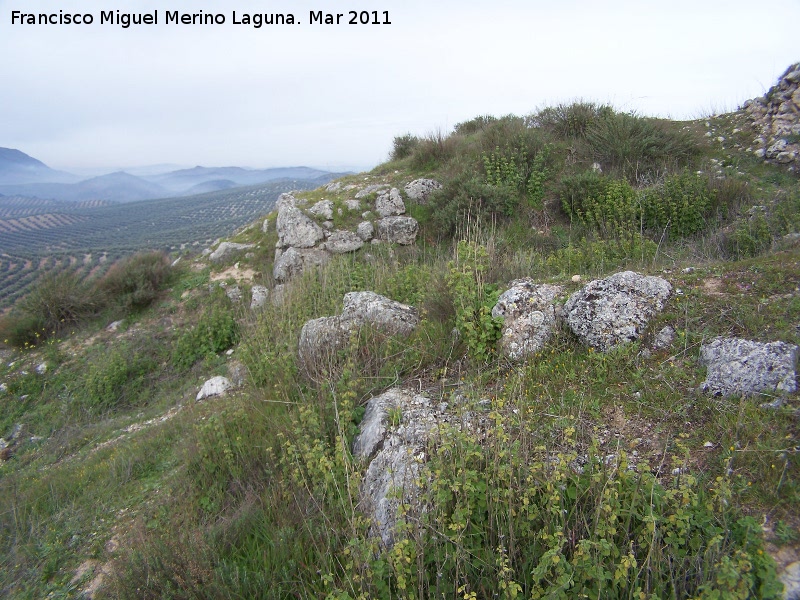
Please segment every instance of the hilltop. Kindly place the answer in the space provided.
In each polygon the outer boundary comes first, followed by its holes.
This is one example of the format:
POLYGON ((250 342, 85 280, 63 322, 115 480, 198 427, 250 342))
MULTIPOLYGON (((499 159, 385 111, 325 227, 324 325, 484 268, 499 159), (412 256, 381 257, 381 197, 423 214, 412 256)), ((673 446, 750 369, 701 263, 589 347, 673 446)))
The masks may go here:
POLYGON ((203 250, 139 255, 94 278, 49 277, 5 317, 0 422, 0 553, 4 562, 0 588, 7 597, 185 598, 581 598, 782 598, 800 576, 800 415, 795 372, 800 333, 799 65, 793 65, 767 94, 734 112, 681 122, 643 117, 591 102, 557 105, 522 116, 479 116, 446 134, 396 136, 390 160, 368 173, 346 175, 313 190, 285 191, 271 211, 203 250))

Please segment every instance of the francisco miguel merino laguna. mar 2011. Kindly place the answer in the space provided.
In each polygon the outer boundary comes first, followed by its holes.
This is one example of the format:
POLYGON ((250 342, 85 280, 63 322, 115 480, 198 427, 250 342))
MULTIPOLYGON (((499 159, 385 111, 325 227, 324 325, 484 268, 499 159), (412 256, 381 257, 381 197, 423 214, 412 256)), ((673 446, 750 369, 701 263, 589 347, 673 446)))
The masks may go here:
MULTIPOLYGON (((79 25, 108 24, 128 28, 135 25, 224 25, 229 22, 225 14, 199 11, 194 13, 183 13, 179 11, 163 11, 164 20, 160 18, 159 10, 145 13, 127 13, 116 10, 101 11, 98 19, 91 13, 70 13, 63 10, 52 13, 27 13, 17 10, 12 10, 11 15, 11 25, 79 25)), ((326 13, 322 11, 309 11, 308 24, 333 25, 345 24, 358 25, 390 25, 389 11, 349 11, 345 13, 326 13)), ((267 25, 290 25, 302 23, 291 13, 238 13, 232 10, 230 23, 234 25, 247 25, 257 28, 267 25)))

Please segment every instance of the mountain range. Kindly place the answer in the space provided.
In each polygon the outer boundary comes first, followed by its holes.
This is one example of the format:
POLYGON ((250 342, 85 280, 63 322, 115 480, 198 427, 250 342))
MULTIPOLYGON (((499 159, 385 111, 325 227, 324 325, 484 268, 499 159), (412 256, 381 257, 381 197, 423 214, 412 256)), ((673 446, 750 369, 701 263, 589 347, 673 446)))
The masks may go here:
POLYGON ((261 169, 247 169, 239 167, 226 167, 212 168, 199 166, 146 176, 137 176, 124 171, 120 171, 83 180, 76 175, 52 169, 42 162, 16 149, 0 148, 0 195, 30 197, 75 202, 102 200, 122 203, 143 200, 192 195, 258 184, 278 180, 307 180, 326 175, 326 171, 305 167, 292 167, 261 169))

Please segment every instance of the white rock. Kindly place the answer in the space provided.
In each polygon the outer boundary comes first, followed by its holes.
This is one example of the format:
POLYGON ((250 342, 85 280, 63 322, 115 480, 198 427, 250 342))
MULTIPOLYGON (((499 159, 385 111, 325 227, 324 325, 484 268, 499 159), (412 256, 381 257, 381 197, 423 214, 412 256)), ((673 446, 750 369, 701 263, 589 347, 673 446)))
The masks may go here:
POLYGON ((390 191, 381 193, 376 200, 375 205, 375 212, 382 217, 396 216, 404 214, 406 210, 405 205, 398 189, 393 187, 390 191))
POLYGON ((221 376, 215 376, 205 382, 195 398, 198 401, 205 398, 224 394, 233 387, 233 386, 229 379, 221 376))
POLYGON ((251 300, 250 309, 255 310, 261 308, 267 304, 269 294, 268 290, 269 289, 262 285, 253 285, 251 289, 251 300))
POLYGON ((220 261, 228 258, 234 254, 248 249, 254 248, 256 244, 244 244, 229 242, 222 242, 215 251, 212 252, 209 257, 211 261, 220 261))
POLYGON ((414 243, 419 229, 419 225, 415 218, 403 216, 389 216, 378 221, 378 238, 382 241, 386 241, 403 245, 409 245, 414 243))

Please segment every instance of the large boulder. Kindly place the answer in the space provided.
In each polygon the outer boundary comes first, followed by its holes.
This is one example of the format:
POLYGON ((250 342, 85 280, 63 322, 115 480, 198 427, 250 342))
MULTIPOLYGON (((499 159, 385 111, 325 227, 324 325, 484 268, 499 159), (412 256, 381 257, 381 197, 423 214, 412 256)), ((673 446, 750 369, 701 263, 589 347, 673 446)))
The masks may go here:
POLYGON ((613 275, 607 278, 593 281, 571 296, 564 306, 563 313, 566 323, 585 345, 605 352, 625 343, 633 341, 639 337, 651 318, 660 312, 671 295, 672 287, 667 281, 660 277, 646 276, 630 271, 625 271, 613 275))
POLYGON ((377 198, 375 204, 375 212, 382 217, 396 216, 404 214, 407 211, 405 205, 398 189, 393 187, 391 190, 380 193, 377 198))
POLYGON ((763 343, 737 338, 716 338, 700 347, 700 362, 707 367, 707 376, 700 389, 715 395, 726 396, 733 394, 751 395, 758 394, 788 394, 796 391, 796 365, 798 354, 798 346, 782 342, 763 343))
POLYGON ((298 248, 311 248, 324 238, 324 230, 295 206, 291 205, 287 202, 279 210, 277 218, 278 248, 285 248, 291 247, 298 248))
POLYGON ((250 249, 256 246, 253 244, 245 244, 229 242, 223 242, 209 255, 209 259, 214 262, 218 262, 226 259, 244 250, 250 249))
POLYGON ((357 251, 364 245, 364 240, 355 232, 344 230, 335 230, 328 238, 324 245, 326 250, 334 254, 342 254, 357 251))
POLYGON ((313 215, 321 217, 325 219, 329 220, 333 218, 333 213, 334 203, 330 200, 321 200, 309 208, 308 207, 308 212, 313 215))
POLYGON ((276 251, 276 257, 273 269, 273 276, 276 281, 283 282, 303 272, 307 267, 320 266, 326 263, 330 258, 330 254, 320 248, 299 248, 290 247, 283 251, 276 251))
POLYGON ((427 458, 427 449, 439 426, 444 420, 443 407, 435 406, 429 398, 405 389, 394 388, 368 401, 365 414, 360 426, 360 433, 353 441, 353 453, 356 458, 369 462, 362 482, 359 507, 371 520, 371 534, 379 538, 384 546, 388 548, 394 544, 397 524, 406 517, 419 517, 424 510, 422 499, 422 470, 427 458))
POLYGON ((444 187, 439 182, 432 179, 421 178, 413 181, 407 184, 404 189, 408 197, 418 203, 423 205, 427 204, 430 194, 435 191, 444 187))
POLYGON ((419 324, 419 317, 417 309, 369 291, 347 293, 344 297, 341 318, 342 325, 349 331, 367 325, 388 334, 410 335, 419 324))
POLYGON ((300 366, 311 379, 327 376, 338 363, 338 351, 347 345, 351 337, 361 328, 367 326, 387 335, 409 336, 419 324, 419 316, 415 308, 389 299, 373 292, 352 292, 345 295, 343 311, 340 315, 319 318, 306 322, 301 331, 298 349, 300 366))
POLYGON ((359 223, 357 227, 356 233, 359 237, 359 238, 365 242, 372 240, 374 236, 374 228, 373 224, 369 221, 364 221, 359 223))
POLYGON ((392 243, 396 243, 402 245, 409 245, 414 243, 419 229, 419 225, 415 218, 403 216, 390 216, 378 220, 378 239, 392 243))
POLYGON ((510 288, 501 295, 492 311, 492 317, 503 317, 502 335, 498 345, 501 352, 512 361, 523 361, 542 349, 556 328, 556 312, 555 301, 563 292, 563 287, 544 284, 537 284, 529 278, 512 281, 510 288))

